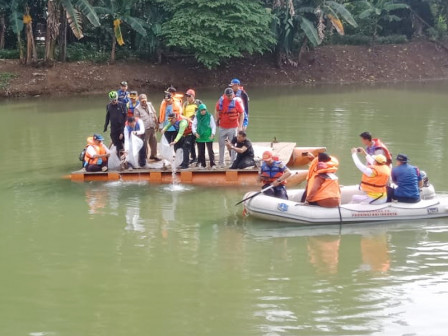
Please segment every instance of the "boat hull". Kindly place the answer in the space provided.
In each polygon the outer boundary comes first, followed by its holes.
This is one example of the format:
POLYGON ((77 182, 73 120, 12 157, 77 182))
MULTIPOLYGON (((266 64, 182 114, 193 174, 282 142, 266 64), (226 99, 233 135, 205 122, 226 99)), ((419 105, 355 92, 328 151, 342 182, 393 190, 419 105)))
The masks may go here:
MULTIPOLYGON (((284 200, 264 195, 257 196, 249 200, 244 203, 245 211, 248 215, 258 218, 267 220, 293 223, 302 225, 331 224, 404 220, 410 220, 445 217, 448 216, 448 195, 437 195, 413 204, 396 202, 379 205, 359 204, 347 204, 346 200, 351 198, 352 195, 359 193, 356 186, 341 187, 343 197, 342 204, 339 208, 325 208, 317 206, 305 205, 299 202, 304 190, 294 190, 289 192, 290 196, 290 200, 284 200)), ((246 193, 245 198, 255 194, 253 193, 246 193)))

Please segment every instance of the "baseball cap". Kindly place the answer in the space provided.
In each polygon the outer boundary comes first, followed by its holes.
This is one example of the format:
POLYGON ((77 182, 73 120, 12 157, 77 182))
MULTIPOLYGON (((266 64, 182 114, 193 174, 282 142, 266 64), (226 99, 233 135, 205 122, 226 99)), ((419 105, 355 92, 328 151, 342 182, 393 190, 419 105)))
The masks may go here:
POLYGON ((270 151, 266 151, 264 152, 263 152, 262 156, 262 160, 265 161, 267 161, 273 158, 273 153, 270 151))
POLYGON ((407 155, 403 154, 398 154, 396 158, 396 160, 401 162, 406 163, 408 162, 408 158, 407 155))
POLYGON ((229 95, 234 93, 232 89, 230 88, 226 88, 224 92, 225 95, 229 95))
POLYGON ((130 91, 130 95, 133 95, 137 96, 138 94, 138 92, 136 91, 130 91))
POLYGON ((385 164, 387 160, 385 156, 381 154, 377 154, 379 155, 375 155, 374 154, 373 159, 380 164, 385 164))
POLYGON ((229 85, 229 86, 236 85, 240 85, 241 83, 239 79, 235 78, 233 79, 232 79, 229 85))
POLYGON ((123 81, 119 84, 122 86, 128 86, 128 83, 125 81, 123 81))
POLYGON ((174 113, 170 113, 168 116, 169 119, 175 118, 176 116, 176 114, 174 113))
POLYGON ((189 89, 186 91, 186 95, 196 96, 195 95, 195 91, 193 89, 189 89))
POLYGON ((94 140, 103 141, 104 141, 104 137, 102 135, 98 134, 94 134, 93 137, 94 140))

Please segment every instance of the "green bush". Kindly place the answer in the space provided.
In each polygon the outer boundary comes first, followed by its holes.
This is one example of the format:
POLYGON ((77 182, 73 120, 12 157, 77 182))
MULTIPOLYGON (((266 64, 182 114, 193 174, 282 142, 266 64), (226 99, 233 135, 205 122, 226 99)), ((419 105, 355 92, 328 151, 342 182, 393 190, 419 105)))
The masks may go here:
POLYGON ((88 60, 95 62, 106 62, 109 58, 109 54, 97 49, 94 45, 86 43, 75 43, 67 44, 67 60, 71 62, 82 61, 88 60))
POLYGON ((376 39, 375 43, 380 44, 402 44, 408 42, 406 35, 391 35, 387 36, 381 36, 376 39))
POLYGON ((19 59, 20 56, 19 51, 20 50, 14 49, 2 49, 4 50, 0 50, 0 59, 19 59))

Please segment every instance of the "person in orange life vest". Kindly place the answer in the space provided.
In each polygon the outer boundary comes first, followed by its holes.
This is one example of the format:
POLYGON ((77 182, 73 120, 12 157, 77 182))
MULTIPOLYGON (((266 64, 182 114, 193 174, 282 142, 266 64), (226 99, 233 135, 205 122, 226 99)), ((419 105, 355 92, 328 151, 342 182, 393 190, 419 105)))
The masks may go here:
POLYGON ((264 189, 271 185, 275 187, 264 192, 265 195, 271 196, 283 199, 288 199, 288 198, 285 186, 285 181, 291 174, 290 170, 280 161, 275 161, 273 158, 273 153, 270 151, 265 151, 262 156, 263 163, 262 163, 259 174, 259 178, 263 184, 262 189, 264 189))
POLYGON ((380 154, 372 156, 368 154, 366 155, 367 165, 362 164, 357 155, 357 153, 362 151, 362 148, 352 148, 352 158, 357 168, 363 173, 360 188, 364 193, 363 195, 353 195, 352 199, 352 203, 373 204, 382 204, 387 202, 387 184, 391 174, 391 169, 387 163, 387 159, 384 155, 380 154))
POLYGON ((139 104, 138 96, 138 92, 136 91, 131 91, 129 95, 129 100, 127 104, 127 117, 131 117, 134 116, 134 110, 139 104))
POLYGON ((107 171, 107 165, 108 157, 110 156, 110 152, 108 148, 103 143, 104 139, 102 135, 94 134, 93 137, 89 137, 87 140, 89 145, 86 150, 85 159, 85 170, 89 172, 107 171))
POLYGON ((338 168, 339 163, 336 158, 330 156, 326 153, 319 153, 317 159, 317 165, 312 164, 313 170, 311 173, 311 177, 308 181, 307 188, 306 186, 307 194, 305 204, 316 205, 330 208, 339 206, 341 198, 340 190, 337 176, 335 174, 338 168))
MULTIPOLYGON (((131 148, 132 139, 131 135, 133 134, 144 140, 145 135, 145 127, 143 122, 141 119, 133 117, 128 117, 124 131, 124 140, 125 138, 124 145, 125 155, 129 155, 130 146, 131 148)), ((139 156, 138 161, 139 166, 143 168, 146 166, 146 146, 143 145, 139 152, 139 156)), ((139 168, 137 167, 131 167, 134 168, 139 168)))
POLYGON ((129 96, 128 85, 126 81, 122 81, 120 84, 120 88, 121 89, 117 90, 118 97, 118 101, 119 101, 127 105, 129 101, 129 96))
POLYGON ((246 130, 248 125, 249 119, 249 97, 247 93, 241 85, 240 79, 234 78, 229 85, 235 93, 235 97, 237 97, 241 99, 243 104, 244 110, 244 115, 245 113, 243 124, 243 130, 246 130))
POLYGON ((182 169, 188 169, 189 165, 189 154, 193 140, 195 136, 192 132, 192 124, 191 120, 180 115, 179 116, 173 113, 168 116, 169 123, 163 128, 162 133, 163 134, 171 127, 175 128, 176 134, 174 140, 169 144, 174 146, 174 150, 177 151, 178 147, 183 149, 183 159, 182 164, 177 168, 182 169))
MULTIPOLYGON (((215 109, 215 119, 219 128, 219 166, 224 168, 224 157, 226 140, 232 140, 237 135, 237 131, 241 131, 244 119, 244 108, 241 103, 241 100, 235 98, 234 91, 230 88, 226 88, 223 95, 220 98, 216 104, 215 109)), ((236 156, 235 151, 231 151, 231 161, 233 162, 236 156)))
POLYGON ((372 135, 368 132, 364 132, 360 134, 361 141, 366 148, 362 151, 364 154, 375 155, 381 154, 385 156, 387 161, 387 164, 390 165, 392 164, 392 155, 388 148, 386 146, 380 139, 372 138, 372 135))
POLYGON ((181 106, 183 105, 183 97, 184 97, 182 93, 177 93, 177 92, 176 88, 171 85, 170 88, 169 86, 165 92, 165 94, 170 93, 175 101, 178 101, 181 106))
MULTIPOLYGON (((165 93, 164 98, 160 106, 159 115, 159 127, 161 131, 168 123, 169 125, 168 117, 172 112, 178 116, 182 115, 182 106, 178 101, 174 99, 171 93, 165 93)), ((164 133, 166 138, 169 143, 173 142, 177 134, 177 132, 173 126, 170 126, 164 133)))
MULTIPOLYGON (((195 98, 196 92, 192 89, 188 89, 185 94, 186 100, 183 105, 183 116, 190 119, 192 121, 193 121, 198 110, 198 107, 202 104, 201 100, 195 98)), ((190 164, 196 162, 197 160, 196 150, 195 145, 196 142, 194 138, 191 148, 191 157, 190 164)))

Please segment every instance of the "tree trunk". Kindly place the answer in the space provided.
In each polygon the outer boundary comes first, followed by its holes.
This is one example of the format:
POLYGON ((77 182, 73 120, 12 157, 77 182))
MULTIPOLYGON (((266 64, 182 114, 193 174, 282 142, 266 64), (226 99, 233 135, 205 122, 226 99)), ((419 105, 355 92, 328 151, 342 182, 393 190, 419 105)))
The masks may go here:
POLYGON ((0 50, 4 49, 5 43, 5 33, 6 29, 5 20, 5 16, 4 14, 0 14, 0 50))
POLYGON ((47 11, 48 13, 47 20, 45 54, 44 60, 48 63, 52 63, 54 61, 55 47, 57 37, 59 33, 59 25, 58 16, 59 18, 58 12, 58 8, 55 0, 48 0, 47 5, 47 11))
POLYGON ((113 38, 112 47, 110 59, 110 63, 115 63, 115 58, 116 44, 116 40, 114 35, 113 38))
MULTIPOLYGON (((30 21, 25 24, 26 37, 27 41, 27 52, 25 62, 28 66, 28 64, 33 64, 37 62, 37 52, 36 48, 33 34, 31 16, 29 20, 30 21)), ((25 14, 27 16, 29 16, 29 9, 30 8, 26 7, 25 14)))
POLYGON ((63 8, 61 11, 60 23, 61 23, 59 38, 59 61, 64 62, 66 61, 67 53, 67 22, 67 17, 66 12, 63 8))
POLYGON ((302 43, 299 51, 298 58, 298 65, 301 64, 302 58, 304 53, 308 46, 308 38, 305 36, 302 41, 302 43))

